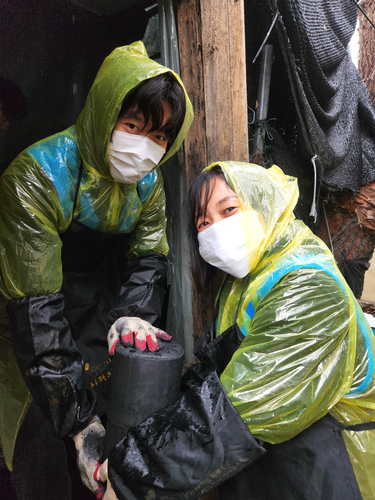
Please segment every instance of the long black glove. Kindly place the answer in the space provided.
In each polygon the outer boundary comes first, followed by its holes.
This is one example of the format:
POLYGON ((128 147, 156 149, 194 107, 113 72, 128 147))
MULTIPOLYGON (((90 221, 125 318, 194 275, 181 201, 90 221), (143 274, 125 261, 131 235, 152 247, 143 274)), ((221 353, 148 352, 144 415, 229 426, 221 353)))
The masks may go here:
POLYGON ((118 443, 109 455, 109 479, 119 500, 148 499, 161 500, 196 499, 214 488, 220 483, 233 476, 259 458, 265 453, 265 449, 256 441, 231 403, 215 371, 208 375, 200 386, 193 387, 183 394, 177 402, 152 415, 141 424, 129 430, 124 439, 118 443))
POLYGON ((93 391, 88 390, 83 388, 84 374, 84 366, 82 358, 71 335, 69 324, 63 315, 64 303, 63 294, 49 294, 10 300, 7 306, 13 341, 14 350, 19 367, 33 398, 54 427, 57 436, 61 437, 77 432, 85 427, 92 417, 96 402, 96 397, 93 391))
POLYGON ((117 319, 124 316, 133 317, 137 317, 147 321, 156 327, 160 325, 163 309, 163 305, 166 288, 167 258, 162 254, 154 252, 147 255, 136 257, 128 261, 125 274, 120 292, 119 305, 109 313, 108 322, 108 330, 117 319))

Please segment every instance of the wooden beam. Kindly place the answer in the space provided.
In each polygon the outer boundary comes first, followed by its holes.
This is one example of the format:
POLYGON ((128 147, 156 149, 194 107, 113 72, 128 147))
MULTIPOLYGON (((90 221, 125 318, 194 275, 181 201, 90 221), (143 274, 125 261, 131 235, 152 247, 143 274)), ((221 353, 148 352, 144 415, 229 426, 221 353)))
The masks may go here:
MULTIPOLYGON (((367 87, 372 100, 375 105, 375 55, 374 51, 375 37, 375 31, 370 23, 362 13, 361 11, 358 11, 358 17, 359 25, 358 29, 359 39, 359 71, 367 87)), ((360 4, 363 10, 372 22, 375 23, 375 0, 362 0, 360 4)))
POLYGON ((182 78, 193 107, 195 117, 184 142, 187 185, 189 186, 191 182, 202 170, 207 165, 205 111, 203 75, 200 0, 180 0, 178 7, 178 29, 179 35, 180 69, 182 78))
MULTIPOLYGON (((195 117, 192 125, 185 139, 185 157, 187 185, 211 162, 228 160, 249 161, 248 143, 245 42, 244 13, 244 0, 177 0, 177 8, 179 43, 181 76, 193 106, 195 117)), ((212 317, 215 289, 208 290, 205 294, 198 294, 193 286, 192 292, 194 336, 199 335, 212 317)))
POLYGON ((243 0, 178 0, 178 20, 181 76, 193 105, 195 116, 193 124, 185 140, 185 149, 188 184, 205 166, 214 161, 227 160, 248 161, 248 137, 247 114, 244 11, 243 0))
POLYGON ((207 154, 208 163, 220 160, 227 160, 248 161, 248 138, 247 115, 246 78, 244 19, 244 6, 243 1, 235 0, 201 0, 202 55, 204 80, 204 93, 206 120, 207 154))
MULTIPOLYGON (((248 143, 245 46, 244 15, 244 0, 177 0, 180 60, 181 76, 193 106, 195 118, 185 140, 185 158, 187 182, 188 186, 204 167, 215 161, 226 160, 249 161, 248 143)), ((195 338, 200 335, 212 317, 214 298, 216 291, 213 286, 203 294, 199 294, 193 284, 192 292, 193 334, 195 338)), ((213 491, 201 498, 205 500, 218 500, 217 492, 213 491)))

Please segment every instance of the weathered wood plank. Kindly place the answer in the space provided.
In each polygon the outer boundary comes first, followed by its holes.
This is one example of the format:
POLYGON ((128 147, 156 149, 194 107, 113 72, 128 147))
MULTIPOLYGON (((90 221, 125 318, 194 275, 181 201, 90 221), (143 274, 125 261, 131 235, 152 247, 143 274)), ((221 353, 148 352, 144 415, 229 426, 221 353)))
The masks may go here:
MULTIPOLYGON (((185 140, 185 157, 187 181, 188 185, 204 167, 214 161, 225 160, 248 161, 248 137, 247 114, 245 50, 244 17, 244 0, 177 0, 181 76, 193 105, 195 116, 193 124, 185 140)), ((200 295, 193 285, 192 290, 192 299, 194 338, 199 335, 212 317, 215 286, 200 295)), ((218 500, 217 490, 203 496, 201 500, 218 500)))
POLYGON ((233 100, 233 126, 232 130, 233 150, 233 160, 248 162, 249 158, 248 141, 248 125, 246 71, 245 23, 244 2, 237 0, 231 0, 231 11, 229 27, 231 33, 236 34, 230 39, 231 67, 231 76, 233 100))
POLYGON ((247 115, 245 44, 244 25, 244 7, 242 1, 230 0, 201 0, 202 38, 202 50, 204 81, 204 91, 206 114, 207 154, 208 162, 231 159, 241 161, 248 161, 248 138, 247 115))
POLYGON ((200 0, 180 0, 178 6, 178 21, 179 41, 180 63, 181 76, 193 107, 195 116, 191 127, 185 139, 185 159, 186 165, 187 185, 189 186, 191 182, 202 170, 207 165, 205 113, 202 50, 200 4, 200 0))
MULTIPOLYGON (((188 186, 201 170, 212 162, 222 160, 248 161, 248 139, 244 20, 244 0, 178 0, 177 7, 181 76, 193 105, 195 116, 193 124, 185 140, 185 158, 187 182, 188 186)), ((203 294, 198 294, 193 285, 192 295, 194 336, 198 336, 203 330, 212 316, 213 310, 213 299, 216 289, 212 288, 203 294)))

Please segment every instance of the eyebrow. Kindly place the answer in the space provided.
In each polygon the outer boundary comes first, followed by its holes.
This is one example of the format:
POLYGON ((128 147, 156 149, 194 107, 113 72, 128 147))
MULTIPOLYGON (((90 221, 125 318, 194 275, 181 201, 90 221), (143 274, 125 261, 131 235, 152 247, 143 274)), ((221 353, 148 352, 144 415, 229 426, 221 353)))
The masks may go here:
POLYGON ((231 194, 221 199, 217 202, 217 205, 220 205, 232 199, 234 199, 239 201, 239 199, 237 195, 235 194, 231 194))
MULTIPOLYGON (((147 127, 146 126, 144 116, 142 112, 137 112, 133 110, 128 112, 124 115, 123 114, 122 119, 134 119, 142 123, 143 123, 143 128, 147 127)), ((165 132, 166 127, 168 122, 168 119, 157 131, 161 132, 165 132)))
POLYGON ((126 119, 135 119, 139 121, 143 121, 144 123, 144 118, 143 113, 134 111, 129 111, 121 118, 126 119))

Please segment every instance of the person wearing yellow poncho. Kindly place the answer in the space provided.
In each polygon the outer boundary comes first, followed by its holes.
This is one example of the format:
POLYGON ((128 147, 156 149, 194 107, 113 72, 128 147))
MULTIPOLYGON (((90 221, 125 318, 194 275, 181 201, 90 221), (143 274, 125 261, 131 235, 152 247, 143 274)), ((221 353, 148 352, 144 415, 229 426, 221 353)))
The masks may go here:
POLYGON ((211 164, 193 183, 190 190, 192 272, 198 287, 205 288, 218 268, 226 272, 216 303, 216 316, 213 326, 215 340, 199 339, 196 354, 201 357, 214 344, 222 346, 220 351, 233 353, 219 370, 221 382, 231 402, 254 437, 262 443, 267 452, 252 465, 220 486, 220 499, 277 500, 341 500, 356 499, 371 500, 375 498, 375 417, 374 336, 357 302, 335 264, 333 256, 324 243, 292 214, 298 198, 297 179, 286 175, 276 166, 266 169, 256 165, 229 161, 211 164))
MULTIPOLYGON (((108 329, 117 318, 125 316, 138 317, 156 326, 160 322, 164 298, 168 247, 166 236, 165 198, 160 166, 178 150, 192 121, 192 107, 179 76, 149 58, 141 41, 117 48, 106 58, 97 75, 76 125, 29 147, 14 160, 0 178, 0 291, 1 295, 0 416, 1 442, 7 464, 11 468, 15 436, 19 432, 15 449, 13 474, 19 500, 26 498, 71 499, 63 437, 80 434, 86 428, 97 429, 99 439, 103 430, 97 416, 105 413, 111 372, 107 341, 108 329), (5 305, 9 316, 11 337, 6 326, 5 305)), ((84 483, 99 495, 102 490, 90 476, 84 483)))

